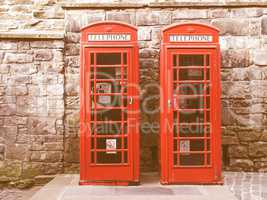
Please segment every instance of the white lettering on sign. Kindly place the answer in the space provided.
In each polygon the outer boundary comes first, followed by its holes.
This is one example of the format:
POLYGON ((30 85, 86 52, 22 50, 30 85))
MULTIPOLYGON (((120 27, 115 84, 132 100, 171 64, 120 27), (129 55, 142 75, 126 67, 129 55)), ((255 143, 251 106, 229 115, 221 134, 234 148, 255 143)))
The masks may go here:
POLYGON ((129 34, 89 34, 88 37, 88 41, 130 41, 131 39, 131 35, 129 34))
POLYGON ((212 42, 213 38, 211 35, 170 35, 170 42, 212 42))

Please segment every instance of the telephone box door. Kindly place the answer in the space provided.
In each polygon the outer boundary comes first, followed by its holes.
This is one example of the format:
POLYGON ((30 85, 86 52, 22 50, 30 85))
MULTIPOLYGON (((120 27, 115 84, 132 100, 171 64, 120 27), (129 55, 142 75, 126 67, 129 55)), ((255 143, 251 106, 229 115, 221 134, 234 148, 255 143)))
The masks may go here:
POLYGON ((190 182, 190 179, 198 179, 202 182, 208 182, 213 180, 216 172, 212 166, 214 159, 216 148, 215 137, 216 139, 216 127, 212 127, 215 123, 216 117, 211 114, 217 110, 214 107, 214 95, 211 90, 211 82, 214 82, 214 76, 217 72, 214 67, 216 64, 216 53, 214 50, 192 49, 174 49, 168 51, 168 57, 171 74, 173 74, 168 81, 172 89, 169 98, 172 99, 171 111, 169 115, 169 121, 172 126, 172 132, 169 136, 170 151, 169 156, 169 177, 171 181, 190 182))
POLYGON ((182 44, 170 45, 164 46, 162 61, 162 77, 162 90, 166 88, 162 100, 162 105, 164 112, 161 118, 162 131, 161 136, 161 162, 162 170, 161 182, 165 184, 176 183, 188 183, 199 184, 204 183, 208 184, 215 183, 220 183, 221 178, 220 163, 220 88, 220 82, 219 57, 218 46, 198 43, 183 43, 187 35, 182 32, 183 36, 179 35, 180 38, 185 37, 182 44))
MULTIPOLYGON (((136 56, 136 50, 132 45, 122 47, 121 43, 117 46, 114 40, 110 46, 108 42, 99 42, 89 47, 85 46, 83 50, 84 62, 84 80, 83 84, 85 93, 83 97, 84 101, 84 112, 83 119, 86 123, 87 127, 81 138, 81 169, 82 167, 80 184, 128 185, 131 182, 138 182, 139 178, 138 159, 138 153, 139 145, 137 116, 138 108, 138 101, 135 86, 137 82, 136 71, 139 69, 133 56, 136 56)), ((120 36, 101 36, 107 39, 119 37, 120 36)), ((117 23, 112 23, 113 29, 119 28, 117 23)), ((110 23, 105 22, 108 27, 110 23)), ((100 36, 94 36, 95 39, 100 36)))

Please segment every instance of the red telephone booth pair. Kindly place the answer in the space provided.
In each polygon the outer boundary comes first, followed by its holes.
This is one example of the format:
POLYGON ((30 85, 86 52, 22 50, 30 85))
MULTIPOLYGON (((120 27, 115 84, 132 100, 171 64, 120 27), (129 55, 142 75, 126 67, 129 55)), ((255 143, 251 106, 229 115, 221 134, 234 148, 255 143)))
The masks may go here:
MULTIPOLYGON (((221 183, 221 150, 220 127, 220 55, 218 39, 218 30, 213 27, 198 23, 185 23, 168 26, 162 30, 162 39, 160 65, 160 82, 161 86, 160 103, 160 146, 159 150, 161 171, 161 176, 160 180, 162 184, 188 183, 193 184, 210 184, 221 183)), ((137 34, 137 28, 131 25, 119 22, 107 21, 94 23, 82 29, 81 42, 81 57, 80 112, 80 185, 90 184, 111 185, 126 185, 139 183, 140 123, 139 103, 138 99, 139 91, 139 68, 137 34)))

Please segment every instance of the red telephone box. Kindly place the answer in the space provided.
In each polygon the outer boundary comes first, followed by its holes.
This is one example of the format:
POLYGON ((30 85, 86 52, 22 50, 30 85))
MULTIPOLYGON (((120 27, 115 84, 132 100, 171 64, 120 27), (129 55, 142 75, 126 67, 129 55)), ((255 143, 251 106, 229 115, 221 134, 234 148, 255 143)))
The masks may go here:
POLYGON ((81 77, 80 86, 80 120, 81 124, 80 133, 80 185, 90 184, 111 185, 126 185, 139 182, 139 123, 138 119, 139 113, 138 90, 136 86, 138 83, 138 57, 137 34, 137 28, 131 25, 119 22, 111 21, 104 21, 91 24, 81 30, 81 60, 80 73, 81 77))
POLYGON ((162 30, 161 61, 160 75, 162 92, 161 99, 161 123, 160 144, 161 184, 185 183, 192 184, 211 184, 222 183, 221 172, 221 132, 220 128, 221 124, 220 96, 221 92, 220 85, 220 53, 218 39, 219 30, 211 26, 199 23, 182 23, 168 26, 162 30))

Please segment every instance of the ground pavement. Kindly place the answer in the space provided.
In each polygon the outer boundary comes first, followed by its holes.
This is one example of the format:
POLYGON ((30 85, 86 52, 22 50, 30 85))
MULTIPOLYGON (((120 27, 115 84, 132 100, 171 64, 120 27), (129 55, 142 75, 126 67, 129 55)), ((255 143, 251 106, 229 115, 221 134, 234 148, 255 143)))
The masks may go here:
MULTIPOLYGON (((228 190, 232 192, 238 200, 267 200, 267 173, 254 173, 232 172, 224 172, 225 177, 224 180, 228 190)), ((127 191, 129 194, 139 192, 146 192, 146 199, 148 200, 147 196, 154 192, 157 196, 155 197, 163 197, 164 194, 171 198, 169 194, 170 192, 175 193, 179 193, 185 195, 190 195, 190 193, 194 196, 198 195, 198 191, 206 193, 201 186, 196 191, 190 186, 185 186, 177 188, 171 189, 176 186, 167 187, 163 187, 168 189, 162 189, 162 187, 157 184, 157 177, 150 174, 145 174, 142 183, 147 187, 155 185, 157 191, 148 189, 140 191, 140 189, 136 190, 131 189, 131 186, 127 191)), ((8 189, 0 189, 0 200, 29 200, 38 190, 39 192, 40 187, 34 187, 28 190, 8 189)), ((62 195, 63 199, 64 195, 70 198, 74 195, 77 194, 76 187, 72 187, 62 195)), ((92 195, 92 190, 82 186, 83 195, 92 195)), ((71 184, 76 184, 78 176, 75 176, 71 184)), ((117 190, 117 194, 124 195, 121 193, 126 192, 126 190, 117 190)), ((98 189, 93 191, 96 195, 97 190, 102 193, 103 192, 98 189)), ((107 193, 114 192, 114 190, 106 190, 107 193)), ((196 189, 197 187, 193 187, 196 189)))

